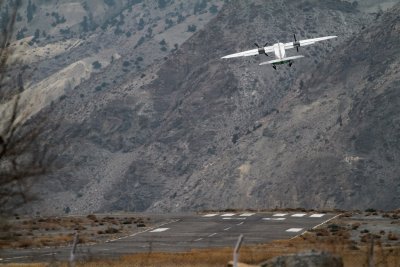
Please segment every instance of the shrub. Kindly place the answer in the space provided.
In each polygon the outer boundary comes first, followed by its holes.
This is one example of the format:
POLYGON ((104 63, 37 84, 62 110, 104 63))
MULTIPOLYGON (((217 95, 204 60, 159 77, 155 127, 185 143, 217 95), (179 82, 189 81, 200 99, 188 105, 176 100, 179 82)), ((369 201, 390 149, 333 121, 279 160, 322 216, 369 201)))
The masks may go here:
POLYGON ((394 233, 390 232, 388 234, 388 240, 394 241, 398 240, 398 236, 394 233))
POLYGON ((212 14, 214 14, 218 13, 218 7, 214 5, 213 5, 209 8, 209 12, 212 14))
POLYGON ((110 6, 114 6, 115 4, 115 0, 104 0, 104 3, 110 7, 110 6))
POLYGON ((100 62, 96 61, 92 63, 93 68, 96 69, 100 69, 102 66, 100 62))
POLYGON ((87 215, 87 219, 94 221, 98 219, 97 218, 94 214, 89 214, 91 215, 87 215))
POLYGON ((195 32, 197 28, 196 25, 188 25, 188 27, 187 31, 190 32, 195 32))
POLYGON ((105 233, 110 234, 120 233, 119 232, 119 230, 115 228, 111 227, 108 227, 105 231, 105 233))

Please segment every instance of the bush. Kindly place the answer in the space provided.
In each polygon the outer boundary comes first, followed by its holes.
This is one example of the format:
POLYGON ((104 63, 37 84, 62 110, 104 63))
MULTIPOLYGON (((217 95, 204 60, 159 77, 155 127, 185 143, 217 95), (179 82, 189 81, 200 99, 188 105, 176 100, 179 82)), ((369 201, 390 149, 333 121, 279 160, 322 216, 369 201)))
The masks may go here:
POLYGON ((96 61, 92 63, 93 68, 96 69, 100 69, 102 66, 100 62, 96 61))
POLYGON ((191 32, 195 32, 197 28, 196 25, 188 25, 188 30, 186 31, 191 32))
POLYGON ((110 7, 110 6, 114 6, 115 4, 115 0, 104 0, 104 3, 110 7))
POLYGON ((98 219, 97 218, 94 214, 91 214, 87 216, 87 218, 94 221, 98 219))
POLYGON ((168 4, 169 4, 170 0, 158 0, 158 7, 161 9, 165 8, 168 4))
POLYGON ((111 227, 108 227, 105 231, 106 234, 112 234, 119 233, 119 230, 115 228, 111 227))
POLYGON ((218 12, 218 7, 214 5, 213 5, 209 8, 209 12, 212 14, 217 14, 218 12))
POLYGON ((388 240, 395 241, 399 240, 398 239, 397 235, 395 233, 389 232, 388 235, 388 240))

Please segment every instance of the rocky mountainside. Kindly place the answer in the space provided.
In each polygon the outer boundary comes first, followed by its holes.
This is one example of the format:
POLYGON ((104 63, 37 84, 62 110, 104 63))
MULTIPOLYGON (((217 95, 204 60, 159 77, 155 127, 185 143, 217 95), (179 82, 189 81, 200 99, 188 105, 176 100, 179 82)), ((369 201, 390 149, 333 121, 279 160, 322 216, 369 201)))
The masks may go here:
MULTIPOLYGON (((66 91, 49 117, 49 132, 45 141, 55 143, 53 151, 60 169, 44 178, 36 188, 43 198, 29 207, 40 212, 56 213, 71 211, 75 213, 117 210, 157 210, 161 211, 239 208, 263 208, 286 207, 363 209, 369 207, 387 209, 399 207, 400 186, 398 174, 399 143, 398 128, 399 45, 398 45, 400 5, 385 13, 369 14, 360 11, 356 4, 334 0, 326 1, 267 1, 258 0, 249 2, 228 1, 216 17, 166 57, 152 61, 140 71, 131 71, 138 60, 110 64, 96 74, 66 91), (257 64, 267 57, 258 57, 225 61, 219 58, 224 55, 249 48, 255 40, 260 43, 291 40, 293 32, 302 39, 328 35, 339 35, 336 40, 301 49, 306 58, 296 62, 292 68, 281 66, 278 71, 257 64), (122 69, 126 70, 115 83, 108 78, 122 69)), ((137 51, 134 47, 130 52, 133 58, 137 51)), ((83 54, 76 53, 75 60, 83 54)))

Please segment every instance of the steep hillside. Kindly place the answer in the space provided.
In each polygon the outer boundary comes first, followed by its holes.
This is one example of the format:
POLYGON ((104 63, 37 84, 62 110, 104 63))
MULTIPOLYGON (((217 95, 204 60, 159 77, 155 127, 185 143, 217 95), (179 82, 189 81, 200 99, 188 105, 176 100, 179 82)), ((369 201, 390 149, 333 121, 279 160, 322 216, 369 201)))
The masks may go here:
POLYGON ((399 148, 384 140, 395 140, 396 130, 387 131, 387 124, 395 125, 396 97, 395 82, 397 68, 394 62, 399 48, 394 42, 398 29, 396 9, 380 17, 360 12, 354 4, 338 1, 286 1, 272 0, 269 5, 260 0, 250 4, 234 1, 227 3, 216 17, 163 61, 155 61, 142 72, 133 72, 124 76, 112 86, 105 79, 119 67, 112 64, 100 73, 66 93, 66 97, 59 103, 51 118, 50 127, 59 126, 52 136, 55 142, 65 144, 67 149, 55 149, 61 169, 46 178, 37 188, 43 199, 31 207, 36 211, 55 213, 70 210, 75 213, 108 210, 186 210, 228 208, 262 208, 303 206, 310 208, 362 208, 366 207, 393 208, 399 204, 396 194, 396 162, 399 148), (306 58, 298 61, 291 69, 284 65, 278 71, 256 64, 268 58, 260 57, 224 61, 219 59, 222 55, 249 48, 255 40, 260 43, 291 40, 293 32, 301 39, 334 34, 341 38, 300 50, 306 58), (385 38, 372 45, 369 41, 378 39, 379 32, 386 32, 385 38), (107 84, 92 92, 93 88, 105 82, 107 84), (376 140, 373 146, 368 140, 376 140))
POLYGON ((200 206, 205 208, 220 207, 290 207, 364 209, 370 207, 385 209, 393 209, 399 206, 400 181, 398 176, 399 170, 399 124, 398 119, 400 99, 399 52, 398 38, 400 28, 399 19, 400 4, 394 9, 377 19, 358 34, 336 47, 334 52, 315 67, 302 70, 303 74, 298 77, 290 87, 290 92, 280 100, 276 107, 279 112, 273 112, 259 120, 261 127, 240 139, 235 147, 225 151, 203 171, 195 173, 186 184, 193 184, 192 188, 179 194, 178 200, 159 203, 160 208, 173 206, 173 203, 182 203, 186 207, 193 207, 193 199, 202 198, 200 206))

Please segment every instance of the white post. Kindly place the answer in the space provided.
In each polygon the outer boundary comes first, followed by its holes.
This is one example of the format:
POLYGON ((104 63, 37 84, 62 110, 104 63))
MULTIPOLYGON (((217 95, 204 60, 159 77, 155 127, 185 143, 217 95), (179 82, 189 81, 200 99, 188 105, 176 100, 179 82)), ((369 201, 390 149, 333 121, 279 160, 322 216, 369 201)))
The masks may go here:
POLYGON ((70 267, 74 267, 75 265, 75 253, 77 245, 79 240, 79 236, 78 233, 76 233, 74 239, 74 240, 71 251, 70 256, 69 265, 70 267))
POLYGON ((374 264, 374 238, 372 234, 368 235, 370 236, 370 246, 368 254, 368 267, 372 267, 376 266, 374 264))
POLYGON ((243 241, 243 235, 242 233, 239 237, 234 250, 233 257, 233 267, 237 267, 238 265, 239 252, 241 245, 243 241))

